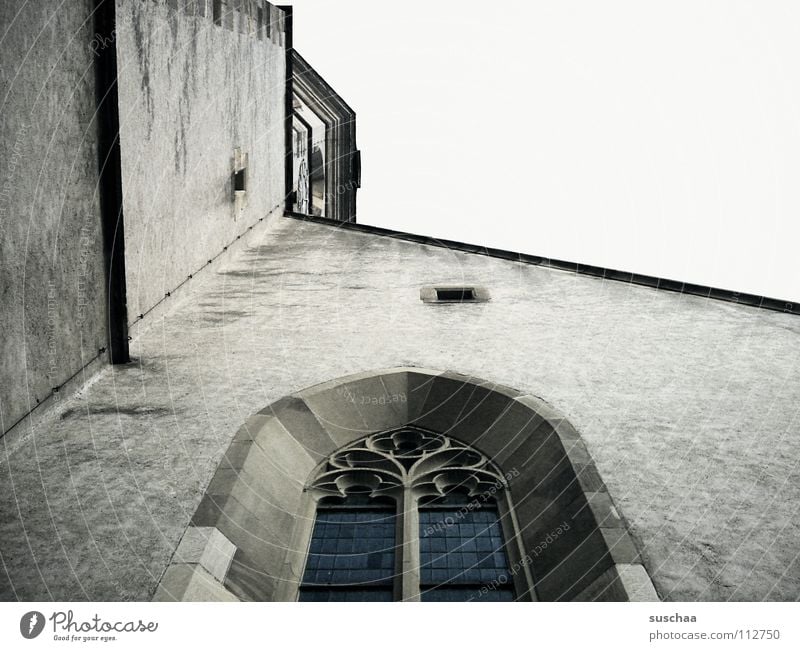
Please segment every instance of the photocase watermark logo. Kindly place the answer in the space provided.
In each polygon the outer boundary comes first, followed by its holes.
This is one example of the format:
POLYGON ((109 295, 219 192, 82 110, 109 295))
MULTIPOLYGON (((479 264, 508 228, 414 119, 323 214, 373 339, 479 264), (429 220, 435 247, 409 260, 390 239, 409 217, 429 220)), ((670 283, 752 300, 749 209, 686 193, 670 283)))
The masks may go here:
POLYGON ((20 631, 23 637, 27 639, 34 639, 43 631, 45 623, 45 618, 43 614, 37 611, 30 611, 22 616, 20 623, 20 631))
POLYGON ((55 611, 48 617, 38 611, 31 611, 23 615, 20 620, 20 634, 27 639, 37 638, 45 629, 48 621, 52 624, 52 630, 46 635, 52 635, 53 641, 76 642, 84 643, 91 642, 108 642, 115 641, 127 634, 140 634, 155 633, 158 629, 160 623, 141 619, 121 620, 106 620, 96 613, 91 619, 78 619, 71 610, 68 611, 55 611))

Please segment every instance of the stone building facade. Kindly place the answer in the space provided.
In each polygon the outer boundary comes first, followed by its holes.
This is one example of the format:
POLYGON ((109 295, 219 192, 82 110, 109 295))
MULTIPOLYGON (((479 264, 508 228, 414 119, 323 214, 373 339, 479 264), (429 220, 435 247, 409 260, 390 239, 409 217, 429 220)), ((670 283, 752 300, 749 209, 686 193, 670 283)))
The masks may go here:
POLYGON ((2 21, 9 26, 3 45, 3 87, 8 89, 3 110, 3 140, 18 151, 3 208, 3 308, 0 318, 4 334, 0 400, 3 433, 43 402, 53 402, 109 360, 126 362, 128 336, 135 336, 144 315, 161 308, 174 292, 273 211, 283 210, 285 199, 286 120, 288 19, 285 11, 267 2, 174 2, 122 0, 116 2, 2 3, 2 21))

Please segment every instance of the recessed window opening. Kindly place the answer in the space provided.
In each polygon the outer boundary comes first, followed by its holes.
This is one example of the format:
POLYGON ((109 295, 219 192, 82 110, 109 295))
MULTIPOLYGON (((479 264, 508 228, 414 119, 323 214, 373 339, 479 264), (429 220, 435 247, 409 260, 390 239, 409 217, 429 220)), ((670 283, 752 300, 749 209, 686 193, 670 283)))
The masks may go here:
POLYGON ((248 162, 248 154, 238 147, 234 149, 233 166, 231 181, 231 185, 233 192, 233 196, 239 208, 244 208, 244 200, 246 193, 248 180, 247 176, 248 162))
POLYGON ((483 454, 441 434, 409 426, 400 429, 374 434, 335 452, 323 465, 307 488, 317 501, 316 515, 298 597, 300 601, 511 601, 531 589, 510 573, 509 542, 517 539, 503 478, 483 454))
POLYGON ((213 0, 212 7, 212 12, 213 22, 217 25, 221 25, 222 23, 223 0, 213 0))
POLYGON ((442 301, 450 301, 459 302, 472 301, 476 300, 474 288, 436 288, 437 300, 442 301))
POLYGON ((234 173, 234 192, 242 192, 246 191, 246 169, 242 169, 234 173))

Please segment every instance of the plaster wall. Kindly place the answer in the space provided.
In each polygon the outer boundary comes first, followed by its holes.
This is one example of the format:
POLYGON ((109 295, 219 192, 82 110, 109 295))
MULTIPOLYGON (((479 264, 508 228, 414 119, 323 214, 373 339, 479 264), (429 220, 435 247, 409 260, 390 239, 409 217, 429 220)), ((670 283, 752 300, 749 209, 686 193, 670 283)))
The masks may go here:
POLYGON ((97 184, 94 53, 90 47, 93 37, 92 3, 88 0, 40 1, 4 0, 0 5, 2 60, 0 67, 0 267, 0 431, 4 432, 42 401, 60 398, 52 392, 98 356, 99 349, 106 346, 102 241, 97 184))
POLYGON ((162 0, 117 0, 117 35, 123 187, 125 216, 128 316, 132 323, 247 229, 284 202, 284 180, 285 42, 283 12, 267 3, 227 2, 219 25, 213 21, 211 2, 166 2, 162 0), (235 202, 232 183, 235 147, 248 156, 246 200, 235 202), (256 4, 265 9, 271 24, 258 30, 256 4))
MULTIPOLYGON (((150 599, 236 432, 253 415, 278 399, 321 382, 371 369, 413 367, 457 371, 541 397, 567 417, 581 436, 631 533, 661 600, 795 600, 800 589, 799 528, 800 480, 797 406, 800 402, 800 322, 797 317, 361 233, 279 218, 249 234, 246 247, 214 272, 197 277, 166 313, 132 343, 133 364, 107 369, 70 401, 37 415, 34 423, 5 438, 0 463, 0 596, 9 599, 150 599), (439 284, 480 284, 488 289, 492 301, 471 305, 422 303, 420 287, 439 284)), ((280 459, 301 459, 287 447, 280 459)))

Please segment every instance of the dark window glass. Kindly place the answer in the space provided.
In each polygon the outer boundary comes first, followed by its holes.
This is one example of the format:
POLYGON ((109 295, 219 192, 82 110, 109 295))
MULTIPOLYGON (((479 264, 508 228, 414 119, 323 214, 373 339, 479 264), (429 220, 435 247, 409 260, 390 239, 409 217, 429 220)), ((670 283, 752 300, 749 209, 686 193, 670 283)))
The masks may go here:
POLYGON ((453 289, 436 289, 437 297, 438 301, 470 301, 475 300, 474 290, 471 288, 457 288, 453 289))
POLYGON ((469 601, 492 602, 509 602, 514 601, 514 595, 513 590, 507 587, 491 588, 487 586, 479 587, 443 587, 427 589, 422 593, 421 598, 422 602, 460 602, 469 601))
POLYGON ((300 593, 300 601, 309 602, 389 602, 393 601, 393 591, 391 588, 385 589, 361 589, 363 590, 349 588, 323 589, 310 588, 304 587, 300 593))
POLYGON ((421 594, 423 601, 512 601, 514 596, 499 516, 496 507, 476 509, 474 503, 471 511, 467 504, 457 509, 451 507, 419 509, 420 543, 421 594))
POLYGON ((394 509, 380 508, 353 508, 323 509, 318 510, 300 593, 300 601, 392 601, 396 542, 395 536, 396 518, 394 509))

